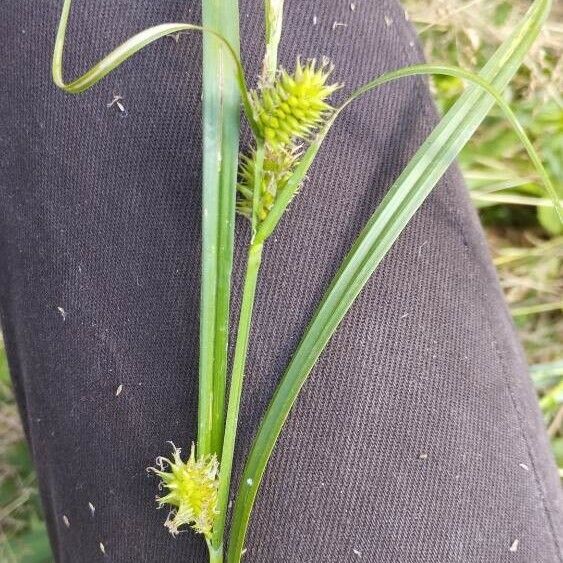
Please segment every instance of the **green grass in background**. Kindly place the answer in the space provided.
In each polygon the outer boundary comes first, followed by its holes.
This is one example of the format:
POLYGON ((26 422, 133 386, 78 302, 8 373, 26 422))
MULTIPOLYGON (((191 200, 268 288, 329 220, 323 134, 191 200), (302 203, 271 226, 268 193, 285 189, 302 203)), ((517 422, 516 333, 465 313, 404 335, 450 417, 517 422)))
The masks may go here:
MULTIPOLYGON (((501 283, 527 354, 558 465, 563 468, 563 243, 563 230, 557 222, 552 208, 542 189, 533 166, 515 135, 498 111, 494 110, 459 158, 468 184, 486 230, 501 283)), ((35 476, 20 424, 10 383, 3 347, 0 342, 0 561, 8 563, 41 563, 51 560, 37 492, 35 476)), ((502 0, 404 0, 408 15, 418 29, 430 62, 456 64, 471 69, 479 69, 514 26, 515 21, 529 3, 523 0, 506 1, 502 0)), ((547 31, 539 41, 508 91, 508 97, 515 111, 543 158, 556 189, 563 199, 563 12, 563 2, 555 4, 547 31)), ((441 110, 447 110, 464 87, 456 78, 440 77, 433 80, 432 85, 441 110)))
POLYGON ((50 552, 36 484, 36 478, 28 448, 25 442, 9 377, 8 367, 3 345, 0 340, 0 561, 4 563, 20 562, 31 563, 40 563, 51 561, 50 552))
MULTIPOLYGON (((498 109, 494 109, 461 154, 459 159, 469 188, 487 234, 499 278, 528 358, 558 465, 563 468, 563 230, 542 187, 536 172, 523 147, 498 109)), ((513 27, 518 17, 531 3, 526 0, 402 0, 408 16, 418 30, 429 62, 456 64, 469 69, 480 68, 513 27)), ((541 156, 558 193, 563 200, 563 26, 563 2, 556 2, 546 28, 507 91, 507 98, 541 156)), ((440 110, 447 110, 464 88, 461 79, 436 76, 431 82, 440 110)))
MULTIPOLYGON (((541 186, 537 174, 522 145, 499 110, 495 107, 487 119, 485 126, 481 127, 461 155, 460 160, 474 200, 479 208, 495 207, 482 213, 486 224, 514 226, 530 226, 538 223, 550 235, 563 234, 563 227, 557 219, 552 205, 541 186), (503 203, 524 206, 527 212, 517 211, 497 204, 503 203)), ((506 96, 517 116, 542 156, 548 172, 561 198, 563 194, 563 61, 563 3, 555 3, 549 24, 508 89, 506 96)), ((418 28, 429 61, 456 64, 466 68, 480 68, 488 59, 497 45, 513 28, 518 16, 530 3, 523 1, 491 1, 429 0, 425 2, 407 0, 405 4, 410 17, 418 28)), ((463 89, 463 81, 450 77, 437 77, 432 82, 441 109, 448 109, 463 89)))

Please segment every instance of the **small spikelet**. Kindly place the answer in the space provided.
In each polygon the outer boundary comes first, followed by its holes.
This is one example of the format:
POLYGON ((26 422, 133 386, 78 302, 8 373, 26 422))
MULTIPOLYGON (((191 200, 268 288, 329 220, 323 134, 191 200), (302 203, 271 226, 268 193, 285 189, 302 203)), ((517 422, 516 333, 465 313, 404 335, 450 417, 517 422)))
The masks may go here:
MULTIPOLYGON (((263 221, 274 204, 278 193, 284 188, 292 173, 300 154, 297 148, 287 150, 283 149, 275 151, 267 150, 264 157, 262 182, 258 207, 258 221, 263 221)), ((255 151, 250 156, 242 155, 239 173, 237 211, 244 216, 251 220, 253 205, 253 197, 255 182, 255 151)))
POLYGON ((172 509, 165 523, 172 535, 178 535, 180 526, 189 525, 196 532, 204 535, 207 539, 211 538, 213 526, 217 512, 218 490, 218 474, 219 466, 216 456, 207 456, 196 460, 195 447, 192 443, 191 455, 185 463, 181 459, 181 450, 172 445, 173 449, 172 460, 161 457, 157 459, 158 468, 149 469, 161 478, 161 485, 166 491, 165 495, 157 498, 158 508, 168 504, 172 509))
POLYGON ((252 97, 256 112, 256 118, 267 145, 273 148, 289 145, 294 139, 306 139, 312 131, 321 124, 332 108, 325 100, 337 89, 339 85, 327 85, 326 82, 332 70, 324 63, 317 67, 315 61, 308 61, 303 65, 298 59, 295 71, 291 76, 284 70, 280 70, 273 85, 263 87, 252 93, 252 97))

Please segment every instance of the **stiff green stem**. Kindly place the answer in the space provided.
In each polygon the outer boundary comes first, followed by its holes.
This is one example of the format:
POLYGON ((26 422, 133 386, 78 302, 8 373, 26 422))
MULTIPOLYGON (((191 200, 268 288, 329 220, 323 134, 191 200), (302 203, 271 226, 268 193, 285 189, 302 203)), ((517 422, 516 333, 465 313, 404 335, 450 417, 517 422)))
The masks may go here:
POLYGON ((263 141, 259 139, 256 140, 255 165, 255 173, 253 195, 253 201, 251 227, 251 240, 253 243, 256 234, 258 222, 258 211, 262 186, 264 158, 265 158, 265 146, 263 141))
POLYGON ((223 563, 223 547, 222 545, 217 548, 213 547, 212 543, 209 541, 207 541, 208 550, 209 554, 209 563, 223 563))
POLYGON ((218 505, 218 514, 215 524, 212 544, 215 549, 219 549, 222 544, 228 505, 232 467, 241 397, 248 346, 254 300, 262 254, 263 244, 251 244, 248 251, 247 266, 237 336, 229 393, 229 397, 219 480, 218 505))
MULTIPOLYGON (((251 239, 247 257, 247 265, 231 377, 221 456, 218 497, 218 514, 214 525, 212 541, 210 543, 210 558, 213 551, 223 557, 224 535, 229 499, 232 470, 241 398, 255 295, 263 248, 263 243, 254 243, 258 220, 257 216, 263 177, 263 167, 265 151, 264 141, 256 135, 256 159, 254 180, 251 239)), ((273 80, 277 67, 277 50, 281 34, 283 10, 283 0, 265 0, 266 36, 266 53, 264 61, 264 80, 273 80)))
POLYGON ((275 77, 277 69, 277 60, 278 48, 281 36, 283 17, 283 10, 284 0, 264 0, 265 16, 266 50, 263 65, 263 78, 266 83, 272 83, 275 77))

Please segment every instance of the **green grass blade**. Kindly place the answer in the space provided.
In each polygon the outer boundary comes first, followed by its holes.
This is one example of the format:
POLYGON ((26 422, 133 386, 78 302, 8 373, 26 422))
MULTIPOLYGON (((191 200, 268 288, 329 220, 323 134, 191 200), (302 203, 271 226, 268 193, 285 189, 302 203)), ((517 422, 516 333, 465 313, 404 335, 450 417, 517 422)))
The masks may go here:
POLYGON ((198 417, 198 455, 221 454, 224 428, 231 275, 233 256, 235 203, 239 139, 239 108, 240 100, 236 76, 236 68, 227 52, 226 44, 232 45, 238 59, 239 43, 238 0, 204 0, 202 7, 203 27, 215 31, 217 35, 205 34, 203 40, 203 179, 202 202, 202 260, 200 318, 199 400, 198 417), (225 37, 225 43, 217 37, 225 37))
POLYGON ((512 307, 510 310, 512 317, 533 315, 541 313, 556 311, 563 311, 563 301, 557 301, 559 302, 547 303, 542 303, 530 305, 526 305, 518 307, 512 307))
MULTIPOLYGON (((227 373, 229 322, 231 280, 234 246, 234 233, 239 150, 241 97, 237 83, 237 65, 227 52, 227 48, 217 37, 210 36, 220 48, 220 66, 216 76, 222 80, 223 100, 221 105, 222 123, 221 141, 222 145, 221 168, 219 199, 219 247, 218 268, 215 357, 214 364, 214 419, 212 449, 221 457, 225 419, 225 400, 227 373)), ((212 10, 219 16, 220 32, 229 45, 234 46, 237 56, 236 60, 240 60, 239 11, 238 0, 212 0, 212 10)))
POLYGON ((539 156, 523 127, 509 105, 498 91, 489 82, 473 72, 446 65, 437 65, 421 64, 407 67, 387 73, 369 82, 354 92, 344 104, 338 108, 308 148, 291 178, 287 183, 283 191, 279 194, 273 207, 261 225, 256 237, 257 242, 264 242, 274 230, 307 173, 321 145, 337 117, 351 103, 359 97, 378 87, 401 78, 416 75, 446 75, 461 78, 477 85, 488 93, 495 101, 501 109, 525 148, 540 177, 543 182, 551 203, 547 202, 548 206, 555 207, 560 218, 563 222, 563 211, 562 204, 539 156))
MULTIPOLYGON (((248 250, 247 266, 243 291, 229 391, 228 406, 226 414, 224 438, 221 460, 218 491, 217 516, 214 525, 211 546, 216 552, 223 553, 224 533, 229 502, 230 488, 240 406, 250 334, 253 308, 262 254, 263 245, 251 243, 248 250)), ((275 74, 277 63, 277 49, 281 33, 282 23, 283 0, 265 0, 266 36, 266 53, 263 69, 263 80, 271 80, 275 74)), ((252 216, 252 238, 256 231, 258 209, 263 179, 263 168, 265 152, 264 141, 257 136, 255 156, 252 216)))
POLYGON ((102 59, 80 77, 68 83, 64 81, 62 66, 66 31, 71 8, 71 0, 65 0, 56 37, 52 68, 54 82, 66 92, 76 94, 87 90, 144 47, 164 36, 186 31, 202 32, 204 37, 204 135, 202 247, 202 290, 200 324, 200 354, 199 447, 200 453, 220 452, 222 447, 230 287, 232 262, 236 177, 238 164, 239 106, 241 98, 252 128, 255 129, 252 110, 239 54, 238 1, 206 0, 203 7, 204 26, 181 23, 167 23, 150 28, 133 36, 102 59))
MULTIPOLYGON (((434 130, 390 190, 363 230, 345 259, 322 300, 299 345, 283 377, 265 414, 248 457, 235 502, 228 553, 229 563, 240 561, 251 510, 267 464, 283 425, 303 385, 316 361, 351 305, 375 269, 414 214, 484 118, 495 101, 479 87, 471 85, 459 99, 434 130)), ((519 26, 501 46, 480 73, 481 78, 490 83, 496 91, 504 89, 520 65, 527 51, 539 33, 550 7, 550 0, 536 0, 519 26)))
MULTIPOLYGON (((251 243, 248 249, 247 265, 238 325, 226 416, 219 479, 216 520, 213 527, 213 535, 210 545, 210 555, 217 553, 223 554, 224 534, 228 510, 231 480, 240 406, 250 334, 253 308, 262 254, 263 245, 251 243)), ((277 65, 277 49, 281 33, 282 23, 283 0, 265 0, 266 36, 266 53, 263 70, 263 80, 272 80, 275 74, 277 65)), ((265 147, 263 139, 256 137, 252 215, 252 238, 256 232, 257 216, 263 178, 265 147)))
POLYGON ((477 74, 463 69, 445 65, 426 65, 422 64, 404 68, 375 80, 354 92, 351 96, 339 110, 340 111, 356 99, 380 84, 403 77, 421 74, 446 75, 464 79, 477 85, 488 93, 496 102, 513 128, 523 146, 526 150, 540 177, 545 187, 546 192, 557 212, 561 221, 563 221, 563 210, 559 197, 543 164, 541 159, 520 122, 506 101, 494 86, 477 74))
POLYGON ((242 64, 238 55, 238 51, 221 35, 213 30, 201 26, 185 23, 164 23, 145 30, 133 36, 100 60, 81 76, 69 82, 65 82, 62 67, 66 31, 71 8, 72 0, 64 0, 55 42, 52 64, 52 77, 56 85, 67 93, 76 94, 82 93, 96 84, 111 72, 146 46, 163 37, 183 32, 194 31, 215 36, 226 48, 226 52, 233 60, 236 66, 236 76, 244 110, 251 127, 256 135, 260 135, 259 130, 256 125, 242 64))
POLYGON ((509 194, 504 194, 496 192, 492 193, 483 192, 477 189, 470 190, 470 195, 474 203, 485 205, 501 204, 520 205, 537 207, 556 208, 559 204, 559 208, 563 204, 563 200, 559 200, 558 204, 551 199, 534 197, 511 193, 509 194))

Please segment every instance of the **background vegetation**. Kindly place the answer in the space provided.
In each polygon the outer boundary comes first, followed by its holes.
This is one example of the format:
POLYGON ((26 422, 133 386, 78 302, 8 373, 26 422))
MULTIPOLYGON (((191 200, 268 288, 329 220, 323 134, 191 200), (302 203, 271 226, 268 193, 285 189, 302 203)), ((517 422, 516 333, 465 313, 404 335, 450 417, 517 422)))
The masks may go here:
MULTIPOLYGON (((473 140, 464 150, 460 159, 470 190, 485 227, 500 280, 526 351, 558 465, 563 468, 563 229, 558 223, 551 204, 544 194, 534 169, 515 135, 499 113, 494 110, 473 140)), ((0 561, 34 563, 49 561, 50 555, 37 492, 35 476, 17 413, 2 344, 0 342, 0 561)), ((530 2, 523 0, 403 0, 408 15, 419 31, 429 62, 457 64, 468 69, 479 69, 514 26, 517 17, 530 2)), ((563 10, 563 3, 556 3, 547 28, 507 93, 513 108, 539 150, 557 190, 563 199, 563 10)), ((463 83, 456 78, 439 77, 432 84, 440 109, 447 109, 463 89, 463 83)))
MULTIPOLYGON (((563 228, 557 219, 552 205, 546 198, 534 169, 525 151, 498 110, 494 109, 472 140, 463 151, 459 159, 472 196, 485 228, 500 281, 524 346, 539 395, 558 465, 563 468, 563 228)), ((447 62, 471 69, 480 68, 513 28, 518 17, 529 4, 527 0, 424 0, 404 0, 407 14, 417 28, 429 62, 447 62)), ((507 98, 541 155, 559 196, 563 197, 563 2, 555 2, 549 23, 506 93, 507 98)), ((431 82, 440 108, 447 109, 461 92, 464 84, 456 78, 438 77, 431 82)))

